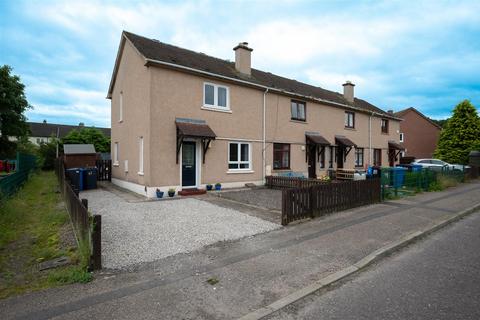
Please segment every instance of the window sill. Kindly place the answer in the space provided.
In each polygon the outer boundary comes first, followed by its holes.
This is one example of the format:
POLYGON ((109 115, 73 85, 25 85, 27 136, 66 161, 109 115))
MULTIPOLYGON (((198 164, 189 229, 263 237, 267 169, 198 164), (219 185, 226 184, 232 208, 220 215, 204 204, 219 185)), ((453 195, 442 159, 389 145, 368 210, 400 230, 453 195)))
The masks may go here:
POLYGON ((346 130, 356 131, 355 127, 344 127, 345 131, 346 130))
POLYGON ((232 111, 228 108, 222 108, 221 110, 221 107, 205 106, 205 105, 200 108, 203 110, 219 112, 228 113, 232 113, 232 111))
POLYGON ((273 172, 284 172, 293 171, 289 168, 283 168, 279 169, 272 169, 273 172))
POLYGON ((389 135, 389 133, 387 132, 381 132, 382 135, 389 135))
POLYGON ((144 172, 138 172, 139 177, 140 176, 144 176, 144 172))
POLYGON ((123 120, 118 120, 118 123, 123 123, 123 120))
POLYGON ((256 171, 250 170, 229 170, 225 173, 230 174, 246 174, 253 173, 256 171))
POLYGON ((119 163, 118 162, 115 162, 114 161, 113 166, 118 167, 119 165, 119 163))
POLYGON ((290 119, 290 122, 304 124, 308 124, 308 122, 302 120, 290 119))

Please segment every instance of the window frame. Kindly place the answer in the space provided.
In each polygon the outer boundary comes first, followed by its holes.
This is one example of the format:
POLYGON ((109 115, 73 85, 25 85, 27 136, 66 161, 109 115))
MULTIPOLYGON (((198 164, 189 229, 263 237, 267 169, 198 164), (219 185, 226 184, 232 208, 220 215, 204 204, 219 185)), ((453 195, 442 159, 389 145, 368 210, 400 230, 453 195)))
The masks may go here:
POLYGON ((114 144, 114 160, 113 164, 114 166, 118 166, 119 164, 119 144, 120 143, 116 142, 114 144))
POLYGON ((123 122, 123 91, 120 92, 119 101, 119 117, 118 122, 121 123, 123 122))
POLYGON ((292 99, 290 105, 291 116, 291 120, 296 121, 306 122, 307 110, 306 111, 307 107, 306 102, 292 99), (304 117, 303 119, 298 117, 299 112, 299 105, 303 105, 303 111, 304 117), (294 103, 296 105, 296 109, 297 117, 293 117, 292 109, 294 103))
POLYGON ((141 136, 139 138, 139 169, 138 174, 140 175, 144 175, 144 138, 145 137, 141 136))
POLYGON ((229 87, 224 85, 221 85, 209 82, 204 82, 203 85, 203 103, 202 101, 203 108, 208 109, 212 109, 220 111, 225 111, 227 112, 231 110, 230 107, 230 100, 229 87), (213 86, 214 90, 214 100, 213 105, 209 104, 206 103, 206 91, 205 89, 207 85, 213 86), (218 105, 218 88, 222 88, 226 89, 226 106, 222 106, 218 105))
POLYGON ((403 143, 405 138, 404 135, 404 133, 399 133, 399 142, 403 143))
POLYGON ((376 166, 382 166, 382 149, 376 148, 374 148, 373 151, 373 165, 376 166), (376 159, 376 152, 378 152, 379 158, 380 159, 376 159), (380 161, 375 161, 378 160, 380 161))
MULTIPOLYGON (((291 144, 287 143, 274 143, 273 146, 273 163, 272 165, 274 170, 290 170, 291 164, 291 144), (282 166, 277 168, 275 166, 275 156, 278 151, 275 150, 276 145, 277 146, 288 146, 288 164, 286 167, 282 166)), ((280 161, 281 164, 283 164, 283 161, 280 161)), ((283 153, 287 151, 280 151, 283 153)))
MULTIPOLYGON (((351 111, 345 111, 344 120, 344 122, 345 128, 352 129, 356 128, 355 127, 355 112, 351 111), (350 127, 350 121, 347 121, 347 115, 351 115, 352 117, 352 124, 350 127)), ((349 117, 348 120, 350 120, 349 117)))
POLYGON ((389 132, 389 120, 387 119, 382 118, 381 121, 381 133, 386 134, 390 133, 389 132), (384 125, 385 122, 385 127, 384 125))
POLYGON ((252 171, 252 154, 251 143, 242 141, 230 141, 232 142, 228 142, 227 159, 227 164, 228 172, 235 172, 252 171), (230 148, 233 144, 237 145, 237 160, 235 161, 230 160, 230 148), (242 161, 241 158, 241 146, 243 145, 247 145, 248 147, 248 160, 246 161, 242 161), (230 164, 238 164, 238 168, 230 168, 230 164), (248 164, 248 168, 241 168, 241 164, 248 164))
POLYGON ((319 163, 319 167, 320 169, 324 169, 325 167, 325 161, 326 157, 325 154, 327 149, 326 147, 322 147, 324 148, 320 155, 319 163))
POLYGON ((354 157, 355 163, 355 167, 359 168, 364 166, 364 148, 355 148, 355 159, 354 157), (361 155, 361 162, 357 161, 358 160, 359 160, 358 156, 361 155))

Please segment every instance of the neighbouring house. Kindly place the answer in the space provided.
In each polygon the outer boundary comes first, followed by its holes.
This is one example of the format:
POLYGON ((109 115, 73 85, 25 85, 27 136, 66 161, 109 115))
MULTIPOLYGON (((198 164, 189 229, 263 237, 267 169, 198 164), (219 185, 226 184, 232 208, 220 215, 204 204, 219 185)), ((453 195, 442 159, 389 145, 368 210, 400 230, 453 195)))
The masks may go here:
POLYGON ((426 116, 416 109, 411 107, 393 114, 396 116, 405 120, 400 123, 400 129, 399 140, 405 149, 401 156, 408 157, 413 157, 418 159, 423 158, 432 158, 437 145, 438 139, 442 128, 426 116))
POLYGON ((93 144, 63 144, 64 152, 64 163, 65 169, 78 168, 95 167, 96 165, 97 154, 93 144))
POLYGON ((339 168, 363 169, 368 165, 393 165, 402 146, 398 142, 400 118, 354 96, 354 83, 346 82, 343 86, 343 94, 338 93, 255 69, 251 67, 252 50, 245 41, 234 47, 235 61, 231 62, 143 37, 123 31, 107 97, 111 102, 113 182, 126 188, 148 196, 154 196, 156 190, 196 188, 219 182, 225 187, 237 187, 249 183, 262 184, 265 176, 292 172, 313 178, 329 174, 339 168))
POLYGON ((62 138, 66 136, 70 131, 75 130, 80 130, 84 128, 94 128, 99 130, 108 137, 110 137, 110 128, 103 128, 86 126, 81 122, 78 126, 70 125, 48 123, 45 119, 42 123, 32 122, 27 122, 28 126, 29 124, 30 132, 29 141, 37 145, 41 143, 48 143, 53 137, 62 138))

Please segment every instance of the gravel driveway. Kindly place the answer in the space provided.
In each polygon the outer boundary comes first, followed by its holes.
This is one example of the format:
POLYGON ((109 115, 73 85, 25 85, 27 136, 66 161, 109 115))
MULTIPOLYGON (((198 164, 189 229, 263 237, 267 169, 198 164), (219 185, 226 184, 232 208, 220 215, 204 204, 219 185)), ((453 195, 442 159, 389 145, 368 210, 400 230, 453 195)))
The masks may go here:
POLYGON ((282 191, 273 189, 263 188, 257 188, 249 190, 251 189, 233 191, 227 191, 219 193, 218 196, 237 201, 265 208, 277 210, 281 210, 282 200, 282 191))
POLYGON ((192 198, 187 198, 175 200, 136 202, 128 202, 108 191, 99 189, 82 192, 81 197, 89 200, 89 208, 91 212, 102 215, 102 251, 103 267, 115 269, 125 267, 144 262, 149 262, 180 253, 188 252, 219 241, 233 240, 277 229, 280 225, 265 221, 248 215, 232 209, 220 207, 207 202, 192 198))

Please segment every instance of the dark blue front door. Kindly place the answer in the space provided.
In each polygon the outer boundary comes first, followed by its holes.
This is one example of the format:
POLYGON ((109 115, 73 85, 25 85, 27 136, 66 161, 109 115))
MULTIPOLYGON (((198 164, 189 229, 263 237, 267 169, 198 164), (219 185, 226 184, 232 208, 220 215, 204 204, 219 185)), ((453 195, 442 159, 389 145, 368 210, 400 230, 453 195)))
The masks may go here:
POLYGON ((196 159, 195 155, 196 153, 195 142, 184 142, 182 148, 182 185, 187 187, 196 185, 196 159))

